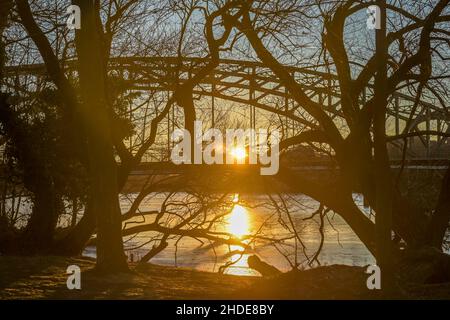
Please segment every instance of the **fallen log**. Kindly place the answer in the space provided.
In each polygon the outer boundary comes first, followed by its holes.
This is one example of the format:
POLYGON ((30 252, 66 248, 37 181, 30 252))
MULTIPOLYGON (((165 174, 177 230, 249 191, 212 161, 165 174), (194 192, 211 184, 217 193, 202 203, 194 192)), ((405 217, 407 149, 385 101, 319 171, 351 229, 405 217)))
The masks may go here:
POLYGON ((281 274, 282 272, 275 267, 263 261, 258 257, 255 255, 251 255, 253 256, 249 256, 247 261, 249 268, 253 269, 257 271, 264 277, 273 277, 281 274))

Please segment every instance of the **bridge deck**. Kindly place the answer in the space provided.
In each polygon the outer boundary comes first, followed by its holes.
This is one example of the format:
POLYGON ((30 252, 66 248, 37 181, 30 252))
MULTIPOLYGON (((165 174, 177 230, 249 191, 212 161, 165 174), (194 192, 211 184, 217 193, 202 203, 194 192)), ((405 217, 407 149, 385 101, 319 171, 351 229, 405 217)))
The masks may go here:
MULTIPOLYGON (((137 166, 131 173, 131 175, 157 175, 172 174, 195 173, 258 173, 262 165, 236 164, 193 165, 185 164, 177 165, 171 162, 145 162, 137 166)), ((450 159, 413 159, 405 161, 404 169, 430 170, 446 170, 450 164, 450 159)), ((312 160, 310 161, 304 161, 289 165, 289 168, 296 171, 323 170, 338 170, 339 168, 334 161, 312 160)), ((402 160, 391 160, 391 168, 396 169, 401 167, 402 160)))

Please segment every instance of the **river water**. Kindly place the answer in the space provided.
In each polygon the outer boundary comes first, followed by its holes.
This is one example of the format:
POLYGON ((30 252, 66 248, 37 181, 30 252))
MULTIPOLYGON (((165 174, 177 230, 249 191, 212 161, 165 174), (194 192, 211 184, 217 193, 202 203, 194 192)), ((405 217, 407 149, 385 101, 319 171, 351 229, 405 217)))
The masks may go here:
MULTIPOLYGON (((249 255, 256 254, 265 261, 284 271, 290 270, 295 262, 303 268, 308 268, 306 256, 312 257, 320 244, 319 217, 304 220, 317 210, 318 203, 303 195, 289 195, 290 203, 294 203, 291 212, 292 221, 299 236, 299 240, 289 239, 273 244, 266 241, 254 241, 250 243, 251 249, 243 254, 235 252, 243 248, 232 245, 213 245, 207 241, 202 243, 196 239, 185 237, 176 243, 176 239, 170 240, 168 247, 153 258, 150 262, 155 264, 191 268, 204 271, 217 272, 221 266, 230 261, 236 262, 226 269, 224 273, 238 275, 257 275, 258 273, 247 267, 247 259, 249 255)), ((266 196, 253 194, 249 195, 235 195, 240 201, 234 205, 230 213, 219 227, 220 231, 226 231, 238 237, 256 232, 265 237, 285 239, 293 235, 288 229, 289 220, 284 216, 274 213, 273 209, 263 205, 256 205, 267 202, 266 196)), ((321 265, 340 264, 363 266, 376 263, 374 258, 342 218, 336 214, 328 213, 324 219, 323 228, 324 240, 322 249, 318 259, 321 265)), ((146 244, 156 234, 152 232, 144 232, 135 236, 125 238, 125 247, 129 258, 135 261, 147 253, 154 243, 146 244)), ((158 210, 164 199, 164 195, 156 195, 143 202, 140 207, 140 211, 158 210)), ((122 211, 126 212, 130 206, 130 200, 137 195, 129 195, 121 201, 122 211)), ((88 256, 95 256, 95 248, 87 247, 84 254, 88 256)), ((355 202, 360 205, 362 201, 359 195, 355 195, 355 202)), ((360 207, 368 214, 370 209, 360 207)))

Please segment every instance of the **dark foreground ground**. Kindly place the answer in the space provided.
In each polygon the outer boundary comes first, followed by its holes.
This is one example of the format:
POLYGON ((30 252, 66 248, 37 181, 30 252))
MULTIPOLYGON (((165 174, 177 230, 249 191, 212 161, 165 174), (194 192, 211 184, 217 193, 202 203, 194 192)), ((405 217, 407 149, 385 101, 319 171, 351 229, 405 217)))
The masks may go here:
MULTIPOLYGON (((368 290, 365 285, 367 276, 362 268, 336 265, 323 267, 311 270, 285 274, 273 279, 264 279, 256 277, 231 276, 149 264, 138 268, 132 265, 132 273, 112 276, 103 276, 96 273, 94 269, 95 264, 93 260, 86 258, 47 257, 0 257, 0 299, 375 299, 384 298, 377 293, 368 290), (81 290, 68 290, 66 286, 66 267, 75 264, 81 267, 81 290)), ((407 286, 397 292, 393 298, 406 299, 427 299, 431 298, 450 299, 450 284, 407 286)))

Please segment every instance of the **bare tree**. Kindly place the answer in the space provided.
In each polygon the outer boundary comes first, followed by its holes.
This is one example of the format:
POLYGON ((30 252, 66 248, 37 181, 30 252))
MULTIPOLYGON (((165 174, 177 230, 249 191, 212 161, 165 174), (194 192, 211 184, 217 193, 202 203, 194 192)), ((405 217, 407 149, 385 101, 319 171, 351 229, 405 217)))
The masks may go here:
MULTIPOLYGON (((290 139, 288 145, 303 143, 326 142, 333 150, 341 171, 339 182, 331 186, 320 186, 284 168, 280 172, 279 177, 288 184, 294 184, 304 192, 337 212, 343 217, 369 249, 377 256, 374 224, 354 205, 351 194, 361 189, 381 219, 384 209, 386 219, 385 226, 389 229, 389 210, 393 211, 393 230, 412 248, 434 244, 440 251, 445 233, 439 233, 440 242, 431 243, 426 236, 432 232, 429 228, 442 212, 437 210, 431 217, 411 206, 406 198, 393 186, 386 151, 385 112, 377 95, 362 101, 363 92, 372 85, 372 78, 378 73, 382 80, 381 65, 375 53, 361 65, 351 61, 346 46, 346 22, 356 13, 367 8, 369 4, 356 1, 317 4, 314 9, 309 10, 306 2, 291 3, 260 1, 237 1, 234 9, 243 11, 241 19, 224 16, 228 23, 234 25, 246 38, 260 61, 269 67, 285 86, 300 107, 313 118, 314 130, 306 130, 290 139), (309 97, 304 88, 290 73, 288 69, 277 57, 283 52, 294 57, 294 53, 287 51, 276 37, 282 35, 285 30, 280 20, 301 15, 306 21, 311 16, 323 18, 323 32, 319 48, 330 55, 339 84, 341 116, 343 120, 338 122, 327 111, 327 106, 309 97), (391 209, 389 198, 379 198, 382 194, 393 197, 391 209), (371 155, 375 147, 375 158, 371 155)), ((430 85, 434 83, 430 74, 434 67, 439 73, 439 54, 436 59, 430 59, 430 51, 441 50, 442 46, 448 46, 448 39, 442 38, 444 24, 449 18, 446 12, 448 1, 430 1, 425 16, 419 17, 392 3, 387 4, 387 9, 394 14, 406 17, 411 22, 387 34, 386 46, 390 48, 412 33, 417 35, 411 42, 411 46, 416 45, 418 50, 404 50, 401 59, 389 55, 389 67, 387 79, 383 87, 388 98, 405 87, 412 86, 422 79, 428 79, 430 85)), ((448 225, 448 214, 445 219, 440 219, 445 230, 448 225)), ((415 135, 426 135, 428 132, 416 132, 415 135)), ((446 133, 434 132, 439 135, 446 133)))

